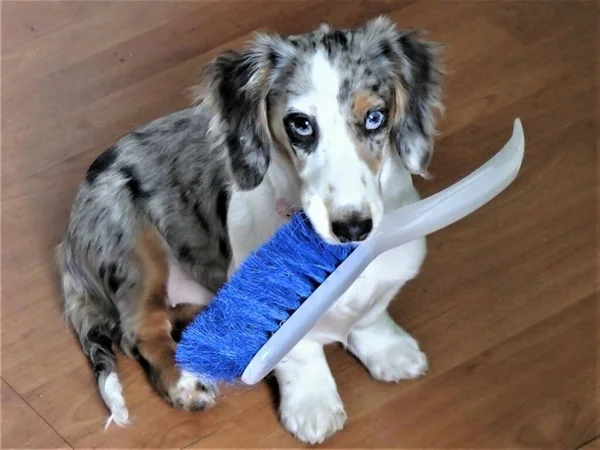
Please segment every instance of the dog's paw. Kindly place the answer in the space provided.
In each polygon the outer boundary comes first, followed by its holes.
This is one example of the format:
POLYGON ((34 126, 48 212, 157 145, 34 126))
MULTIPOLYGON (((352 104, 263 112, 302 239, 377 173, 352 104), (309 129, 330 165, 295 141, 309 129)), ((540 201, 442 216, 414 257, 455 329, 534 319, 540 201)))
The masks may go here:
POLYGON ((372 377, 380 381, 389 382, 397 382, 401 380, 418 378, 426 373, 428 369, 428 363, 426 355, 420 351, 417 345, 409 341, 398 341, 379 352, 375 353, 365 360, 365 364, 370 372, 372 377))
POLYGON ((426 373, 428 369, 427 355, 420 351, 418 344, 409 334, 389 321, 385 321, 382 326, 376 326, 366 329, 352 332, 349 339, 349 348, 352 353, 357 356, 369 371, 372 377, 378 380, 388 382, 396 382, 406 379, 414 379, 426 373))
POLYGON ((280 406, 280 416, 284 428, 298 439, 309 444, 319 444, 343 428, 347 418, 345 410, 337 392, 334 391, 330 393, 316 392, 307 393, 289 398, 280 406))
POLYGON ((184 371, 177 381, 168 391, 170 402, 174 408, 186 411, 199 411, 207 409, 215 405, 217 392, 215 387, 202 381, 200 378, 184 371))

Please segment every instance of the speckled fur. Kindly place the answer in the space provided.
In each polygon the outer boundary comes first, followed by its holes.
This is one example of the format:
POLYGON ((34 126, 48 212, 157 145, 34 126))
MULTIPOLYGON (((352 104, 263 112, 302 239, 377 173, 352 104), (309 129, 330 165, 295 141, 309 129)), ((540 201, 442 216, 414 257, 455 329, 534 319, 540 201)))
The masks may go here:
MULTIPOLYGON (((336 30, 323 26, 313 32, 298 36, 260 35, 243 52, 224 52, 208 65, 204 83, 197 91, 199 105, 160 118, 131 132, 98 157, 90 167, 75 199, 65 236, 58 250, 66 318, 75 330, 99 380, 101 393, 106 397, 100 382, 115 372, 115 359, 110 343, 115 342, 130 356, 137 357, 135 327, 138 313, 133 293, 141 275, 131 257, 137 233, 148 225, 158 230, 172 256, 195 281, 214 292, 225 282, 231 265, 249 250, 239 250, 228 222, 232 196, 250 192, 261 186, 274 159, 291 161, 301 184, 309 153, 292 148, 282 133, 281 118, 289 99, 300 96, 310 88, 310 63, 316 52, 323 54, 342 79, 337 98, 357 146, 380 160, 385 149, 395 149, 409 173, 425 175, 431 158, 434 129, 433 110, 439 107, 439 69, 435 62, 435 45, 421 41, 417 34, 397 30, 389 20, 379 18, 353 30, 336 30), (403 112, 390 117, 385 134, 372 137, 360 133, 358 119, 352 115, 354 94, 363 91, 374 93, 391 109, 403 112), (399 85, 402 89, 402 105, 397 105, 399 85)), ((337 190, 328 185, 327 192, 333 196, 337 190)), ((119 385, 115 389, 119 403, 119 385)))

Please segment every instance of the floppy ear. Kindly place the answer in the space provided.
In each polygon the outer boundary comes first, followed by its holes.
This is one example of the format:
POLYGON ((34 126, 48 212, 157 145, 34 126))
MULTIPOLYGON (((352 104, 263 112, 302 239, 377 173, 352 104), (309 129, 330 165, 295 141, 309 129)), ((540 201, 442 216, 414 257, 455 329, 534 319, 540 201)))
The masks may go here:
POLYGON ((427 168, 433 155, 433 140, 435 133, 435 109, 443 110, 440 100, 441 83, 441 73, 438 57, 438 44, 422 40, 420 34, 414 31, 399 31, 390 20, 382 16, 368 22, 365 26, 366 39, 376 46, 378 55, 387 58, 391 63, 391 67, 396 79, 393 137, 394 143, 405 165, 410 173, 427 177, 427 168))
POLYGON ((253 189, 262 182, 270 162, 271 137, 267 120, 267 97, 274 79, 275 70, 282 59, 293 47, 279 36, 258 35, 249 48, 240 53, 232 51, 223 52, 205 68, 205 81, 198 95, 211 106, 212 117, 209 131, 216 144, 225 148, 228 160, 228 166, 238 187, 243 190, 253 189))
POLYGON ((400 33, 397 40, 403 61, 398 71, 402 87, 398 86, 397 89, 403 90, 404 100, 403 114, 398 118, 395 131, 395 143, 405 165, 411 173, 427 177, 427 169, 433 155, 433 149, 435 130, 435 110, 443 110, 440 98, 440 88, 441 74, 438 58, 438 45, 422 40, 416 32, 400 33))

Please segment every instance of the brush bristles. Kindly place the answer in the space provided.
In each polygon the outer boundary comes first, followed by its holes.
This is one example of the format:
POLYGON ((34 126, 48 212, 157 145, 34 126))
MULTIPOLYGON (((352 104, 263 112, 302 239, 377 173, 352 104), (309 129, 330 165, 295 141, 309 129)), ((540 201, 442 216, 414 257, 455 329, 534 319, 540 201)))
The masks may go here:
POLYGON ((281 325, 351 253, 354 247, 350 245, 333 245, 326 243, 317 235, 304 213, 298 213, 275 233, 272 238, 244 261, 228 283, 224 285, 206 309, 202 311, 184 331, 176 352, 176 363, 185 370, 202 376, 209 381, 225 383, 236 383, 253 357, 281 325))

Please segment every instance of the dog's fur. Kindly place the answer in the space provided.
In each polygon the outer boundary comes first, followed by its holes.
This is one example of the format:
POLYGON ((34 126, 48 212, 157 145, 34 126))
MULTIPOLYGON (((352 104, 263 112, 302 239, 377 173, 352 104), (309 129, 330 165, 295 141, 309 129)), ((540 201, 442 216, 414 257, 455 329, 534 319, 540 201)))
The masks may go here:
MULTIPOLYGON (((116 371, 112 342, 142 363, 157 391, 173 406, 186 410, 201 409, 215 403, 216 389, 175 367, 173 357, 178 327, 185 326, 251 251, 263 243, 286 218, 275 212, 282 203, 304 208, 317 231, 329 242, 364 240, 386 212, 418 199, 409 174, 426 175, 432 152, 435 109, 439 109, 440 73, 434 44, 425 41, 416 33, 397 30, 389 20, 379 17, 353 30, 334 30, 324 25, 311 33, 297 36, 259 35, 244 52, 226 52, 209 64, 197 107, 176 112, 138 128, 100 155, 89 169, 77 195, 64 239, 59 248, 65 313, 94 369, 102 396, 115 423, 126 424, 128 416, 116 371), (366 130, 366 121, 381 119, 376 130, 366 130), (288 114, 303 114, 291 120, 288 114)), ((397 291, 418 273, 426 252, 425 239, 419 239, 379 256, 311 331, 274 370, 281 393, 280 415, 284 427, 304 442, 321 442, 344 425, 346 415, 323 352, 323 344, 341 341, 378 380, 396 381, 424 374, 428 362, 415 341, 393 321, 385 310, 397 291)))

